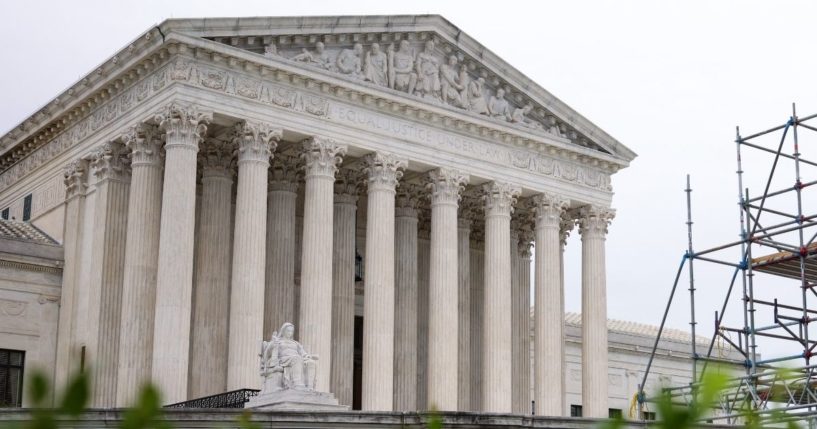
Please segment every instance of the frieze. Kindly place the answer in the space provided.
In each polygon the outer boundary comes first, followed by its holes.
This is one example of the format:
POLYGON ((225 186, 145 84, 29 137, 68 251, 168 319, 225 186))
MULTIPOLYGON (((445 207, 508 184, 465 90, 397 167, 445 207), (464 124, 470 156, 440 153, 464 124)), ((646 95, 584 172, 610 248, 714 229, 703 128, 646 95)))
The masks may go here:
POLYGON ((396 137, 419 141, 457 153, 464 153, 485 161, 505 165, 605 191, 612 191, 609 175, 587 167, 577 165, 565 160, 558 160, 526 151, 503 147, 481 142, 395 118, 335 103, 331 103, 327 119, 389 134, 396 137))

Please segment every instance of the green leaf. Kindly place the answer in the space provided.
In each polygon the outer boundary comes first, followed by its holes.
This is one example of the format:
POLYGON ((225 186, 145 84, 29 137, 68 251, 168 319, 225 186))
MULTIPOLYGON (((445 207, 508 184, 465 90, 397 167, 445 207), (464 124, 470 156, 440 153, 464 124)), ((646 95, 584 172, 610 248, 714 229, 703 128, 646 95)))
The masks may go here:
POLYGON ((86 373, 79 373, 74 379, 70 381, 64 392, 59 406, 60 411, 69 415, 75 417, 82 413, 88 405, 89 393, 89 381, 86 373))
POLYGON ((49 388, 49 383, 47 377, 41 371, 34 371, 29 379, 29 400, 33 408, 41 408, 48 406, 47 399, 49 388))

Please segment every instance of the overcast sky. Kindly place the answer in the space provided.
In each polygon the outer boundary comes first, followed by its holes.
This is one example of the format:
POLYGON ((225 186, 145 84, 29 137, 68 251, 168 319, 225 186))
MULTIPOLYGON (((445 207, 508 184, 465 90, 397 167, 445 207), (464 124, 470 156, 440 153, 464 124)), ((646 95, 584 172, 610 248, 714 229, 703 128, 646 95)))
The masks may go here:
MULTIPOLYGON (((736 124, 748 134, 785 122, 795 101, 801 114, 817 113, 817 57, 814 46, 817 3, 786 1, 529 1, 459 2, 431 1, 153 1, 30 1, 1 3, 0 56, 3 60, 0 83, 0 130, 7 131, 148 28, 168 18, 240 16, 398 14, 439 13, 640 155, 631 166, 614 176, 616 219, 611 225, 607 245, 608 317, 658 325, 672 280, 686 246, 684 187, 685 174, 692 174, 696 246, 698 250, 738 237, 734 137, 736 124)), ((707 268, 697 264, 699 333, 711 335, 713 316, 727 287, 730 270, 707 268)), ((580 311, 580 241, 574 231, 566 253, 566 310, 580 311)), ((686 283, 668 324, 674 328, 689 329, 686 283)), ((759 187, 769 164, 769 158, 747 158, 745 168, 758 179, 747 184, 759 187)), ((797 303, 797 284, 773 281, 773 291, 797 303)), ((803 146, 817 142, 816 137, 803 135, 803 146)), ((787 168, 784 183, 790 185, 794 174, 787 168)), ((734 263, 739 257, 736 250, 724 256, 734 263)), ((741 317, 736 317, 732 326, 740 327, 741 317)), ((772 322, 768 316, 760 324, 772 322)))

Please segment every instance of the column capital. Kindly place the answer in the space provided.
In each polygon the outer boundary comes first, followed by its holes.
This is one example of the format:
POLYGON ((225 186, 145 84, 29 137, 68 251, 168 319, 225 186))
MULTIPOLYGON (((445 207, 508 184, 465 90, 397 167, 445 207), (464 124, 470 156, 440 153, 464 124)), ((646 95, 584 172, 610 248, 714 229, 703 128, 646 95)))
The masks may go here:
POLYGON ((516 203, 518 197, 521 192, 521 187, 508 183, 494 181, 483 185, 483 200, 485 204, 485 214, 486 218, 492 216, 505 216, 509 217, 513 211, 513 207, 516 203))
POLYGON ((166 132, 166 148, 180 147, 194 150, 198 150, 198 145, 206 134, 208 126, 212 119, 212 112, 204 112, 194 105, 188 105, 174 102, 167 105, 154 115, 154 121, 159 125, 160 129, 166 132))
POLYGON ((302 176, 300 160, 297 156, 285 154, 278 154, 271 160, 268 177, 268 192, 281 191, 296 193, 302 176))
POLYGON ((97 181, 110 180, 126 181, 129 180, 129 163, 125 151, 125 146, 118 141, 111 141, 103 144, 91 153, 91 171, 97 181))
POLYGON ((160 167, 163 161, 162 146, 164 137, 158 127, 152 124, 144 123, 140 123, 131 127, 120 139, 131 151, 131 167, 145 166, 154 167, 160 167))
POLYGON ((395 203, 395 211, 396 217, 409 217, 418 218, 419 214, 418 207, 421 196, 423 191, 423 187, 413 184, 404 183, 398 188, 395 203))
POLYGON ((386 152, 376 152, 367 155, 364 159, 365 166, 364 171, 368 174, 368 178, 367 182, 369 191, 376 190, 380 190, 395 191, 397 183, 402 176, 403 172, 407 165, 407 160, 386 152))
POLYGON ((362 178, 359 171, 350 169, 340 169, 336 174, 334 186, 335 199, 335 203, 356 204, 362 180, 362 178))
POLYGON ((532 254, 531 250, 535 234, 533 228, 526 228, 524 227, 519 230, 518 251, 521 257, 529 260, 532 254))
POLYGON ((579 217, 577 223, 579 226, 579 233, 584 237, 604 237, 607 233, 609 224, 615 216, 615 210, 609 207, 595 206, 584 206, 579 211, 579 217))
POLYGON ((301 156, 304 166, 306 177, 318 176, 322 176, 334 179, 338 166, 341 162, 347 151, 347 146, 340 144, 333 140, 328 138, 317 136, 313 136, 303 141, 302 145, 303 149, 301 156))
POLYGON ((233 153, 234 147, 233 143, 213 138, 208 138, 202 142, 198 155, 199 161, 202 166, 202 171, 203 177, 216 176, 231 177, 233 173, 234 165, 233 153))
POLYGON ((283 130, 264 123, 248 121, 237 122, 233 128, 232 135, 233 141, 237 148, 237 152, 238 164, 249 162, 268 164, 273 152, 277 147, 278 143, 282 136, 283 130))
POLYGON ((562 213, 560 220, 559 228, 560 240, 562 246, 566 245, 567 239, 570 233, 573 229, 576 223, 574 216, 576 215, 571 211, 567 210, 562 213))
POLYGON ((429 172, 428 175, 429 182, 427 186, 431 193, 431 206, 439 204, 451 204, 456 205, 460 200, 462 191, 469 180, 469 176, 465 173, 457 170, 446 168, 439 168, 429 172))
POLYGON ((66 200, 83 195, 87 187, 87 161, 80 159, 75 159, 67 164, 64 168, 63 172, 64 178, 64 182, 66 189, 66 200))
POLYGON ((562 217, 569 205, 569 200, 557 194, 544 193, 533 196, 533 206, 535 213, 536 228, 559 228, 562 217))

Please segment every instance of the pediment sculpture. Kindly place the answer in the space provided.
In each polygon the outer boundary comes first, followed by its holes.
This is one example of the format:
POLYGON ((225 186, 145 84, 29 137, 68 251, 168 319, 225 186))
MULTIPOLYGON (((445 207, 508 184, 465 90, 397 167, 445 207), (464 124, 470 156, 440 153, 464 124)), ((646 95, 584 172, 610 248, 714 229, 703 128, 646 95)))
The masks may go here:
POLYGON ((516 106, 506 99, 506 89, 494 82, 490 88, 484 76, 475 76, 463 59, 463 53, 442 54, 433 40, 425 40, 419 48, 415 49, 409 40, 403 39, 384 48, 379 42, 372 43, 367 49, 360 43, 330 48, 319 40, 310 47, 302 47, 294 51, 271 43, 264 46, 264 56, 282 58, 320 69, 341 74, 354 79, 413 95, 434 103, 455 107, 486 117, 563 137, 562 129, 554 124, 547 124, 547 118, 534 118, 532 102, 525 102, 516 106))

